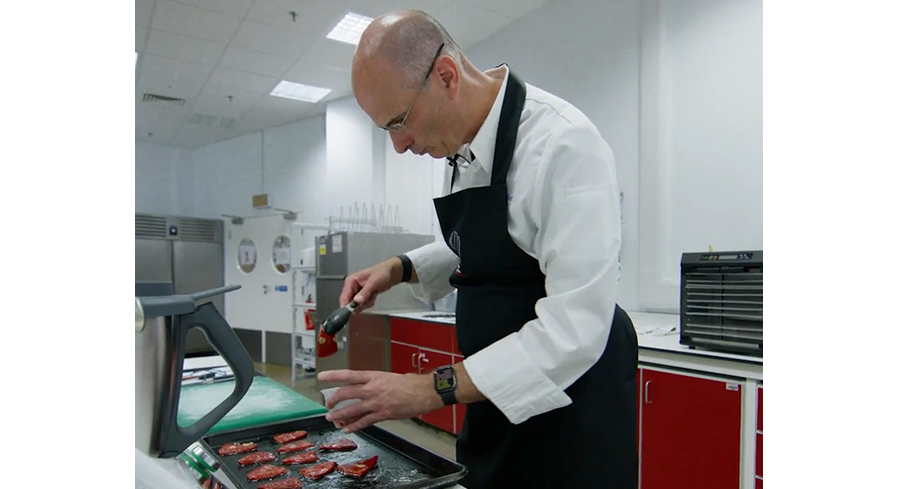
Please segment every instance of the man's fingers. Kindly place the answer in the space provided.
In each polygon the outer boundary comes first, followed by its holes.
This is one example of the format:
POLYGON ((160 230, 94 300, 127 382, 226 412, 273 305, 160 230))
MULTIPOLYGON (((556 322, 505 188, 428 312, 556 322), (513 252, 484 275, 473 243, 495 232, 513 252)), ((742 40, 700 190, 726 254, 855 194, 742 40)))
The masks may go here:
POLYGON ((362 398, 362 385, 356 385, 349 385, 341 387, 328 397, 325 407, 332 410, 334 406, 345 400, 352 399, 358 399, 362 398))
POLYGON ((328 420, 335 423, 340 422, 347 424, 356 420, 370 412, 370 410, 366 402, 362 401, 334 411, 329 412, 325 417, 328 420))
POLYGON ((340 305, 343 307, 353 300, 354 297, 362 287, 358 279, 354 276, 350 276, 345 280, 343 288, 340 295, 340 305))
POLYGON ((377 422, 385 420, 385 417, 381 413, 375 412, 371 412, 359 420, 347 425, 343 430, 346 433, 351 433, 365 428, 377 422))
POLYGON ((325 382, 337 382, 349 384, 360 384, 368 382, 371 378, 372 372, 368 371, 338 370, 320 372, 318 375, 318 380, 325 382))

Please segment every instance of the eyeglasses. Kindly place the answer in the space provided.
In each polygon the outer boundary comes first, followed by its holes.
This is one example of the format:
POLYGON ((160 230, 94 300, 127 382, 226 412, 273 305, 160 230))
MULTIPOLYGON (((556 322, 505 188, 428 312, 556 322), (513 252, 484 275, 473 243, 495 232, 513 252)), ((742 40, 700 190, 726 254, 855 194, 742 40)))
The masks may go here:
POLYGON ((417 99, 425 89, 427 80, 435 65, 435 62, 439 57, 444 46, 443 42, 439 47, 427 72, 419 92, 415 97, 411 104, 399 121, 394 119, 394 120, 386 125, 378 127, 389 132, 399 132, 405 129, 405 124, 417 99))

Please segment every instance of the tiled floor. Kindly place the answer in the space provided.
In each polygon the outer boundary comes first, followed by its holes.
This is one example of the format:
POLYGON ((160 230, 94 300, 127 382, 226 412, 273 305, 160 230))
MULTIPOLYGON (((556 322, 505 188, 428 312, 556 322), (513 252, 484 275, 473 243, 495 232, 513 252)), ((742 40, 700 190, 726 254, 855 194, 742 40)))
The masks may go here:
MULTIPOLYGON (((441 455, 451 459, 455 461, 455 436, 428 426, 416 420, 392 420, 377 423, 377 426, 441 455)), ((290 380, 290 368, 270 364, 256 363, 256 370, 272 379, 292 389, 306 397, 317 402, 323 403, 323 399, 320 393, 315 387, 315 378, 299 380, 293 385, 290 380)))

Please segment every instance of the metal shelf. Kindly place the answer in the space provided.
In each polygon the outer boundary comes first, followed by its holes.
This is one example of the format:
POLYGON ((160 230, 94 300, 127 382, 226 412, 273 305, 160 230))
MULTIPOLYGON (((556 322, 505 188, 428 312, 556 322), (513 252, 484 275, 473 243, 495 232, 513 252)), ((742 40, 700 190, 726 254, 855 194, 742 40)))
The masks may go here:
POLYGON ((307 308, 316 309, 316 303, 294 303, 293 306, 296 307, 300 307, 307 308))

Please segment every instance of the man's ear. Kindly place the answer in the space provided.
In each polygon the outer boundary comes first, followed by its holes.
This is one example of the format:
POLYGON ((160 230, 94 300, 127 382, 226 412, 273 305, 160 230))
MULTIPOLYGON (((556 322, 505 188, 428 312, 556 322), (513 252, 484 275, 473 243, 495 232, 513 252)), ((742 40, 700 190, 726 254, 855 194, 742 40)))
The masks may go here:
POLYGON ((441 56, 434 65, 434 75, 439 84, 440 89, 444 90, 447 94, 449 98, 455 98, 460 90, 460 76, 459 67, 450 56, 441 56))

